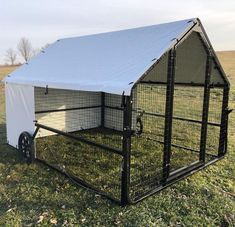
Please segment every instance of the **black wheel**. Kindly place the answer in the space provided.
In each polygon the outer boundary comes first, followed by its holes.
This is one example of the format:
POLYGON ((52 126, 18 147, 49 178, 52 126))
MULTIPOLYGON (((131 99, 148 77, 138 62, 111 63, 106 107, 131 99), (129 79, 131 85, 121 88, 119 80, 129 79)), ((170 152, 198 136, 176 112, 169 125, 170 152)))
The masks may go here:
POLYGON ((137 117, 136 126, 136 135, 141 135, 143 131, 143 124, 141 118, 142 117, 137 117))
POLYGON ((22 132, 19 137, 18 144, 18 148, 20 152, 22 157, 28 164, 32 163, 35 157, 34 146, 34 144, 32 136, 27 132, 22 132))

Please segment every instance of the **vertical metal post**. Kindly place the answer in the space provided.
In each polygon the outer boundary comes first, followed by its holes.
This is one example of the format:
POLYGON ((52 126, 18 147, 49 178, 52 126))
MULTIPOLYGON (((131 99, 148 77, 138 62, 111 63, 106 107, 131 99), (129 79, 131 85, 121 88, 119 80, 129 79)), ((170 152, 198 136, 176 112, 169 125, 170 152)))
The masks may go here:
POLYGON ((101 127, 104 127, 105 121, 104 123, 105 115, 105 93, 103 92, 101 92, 101 127))
POLYGON ((208 51, 207 55, 206 70, 205 75, 204 94, 203 102, 202 121, 201 130, 200 147, 200 151, 199 160, 203 162, 205 162, 206 147, 207 133, 208 118, 209 110, 210 91, 210 82, 212 66, 212 56, 209 50, 208 51))
POLYGON ((228 126, 228 109, 229 91, 229 87, 227 83, 224 87, 223 92, 223 97, 222 110, 221 119, 220 134, 220 138, 218 152, 218 156, 220 157, 224 155, 227 151, 227 138, 228 134, 227 130, 228 126))
POLYGON ((166 99, 165 112, 165 124, 164 139, 164 143, 163 164, 163 181, 165 182, 169 176, 170 170, 170 163, 171 149, 172 129, 173 108, 174 92, 175 71, 176 50, 172 48, 169 52, 168 62, 167 83, 166 99))
POLYGON ((128 204, 129 202, 129 195, 130 175, 130 163, 131 143, 131 129, 132 109, 132 105, 130 96, 125 96, 124 108, 123 117, 123 157, 122 176, 121 195, 121 204, 124 206, 128 204))

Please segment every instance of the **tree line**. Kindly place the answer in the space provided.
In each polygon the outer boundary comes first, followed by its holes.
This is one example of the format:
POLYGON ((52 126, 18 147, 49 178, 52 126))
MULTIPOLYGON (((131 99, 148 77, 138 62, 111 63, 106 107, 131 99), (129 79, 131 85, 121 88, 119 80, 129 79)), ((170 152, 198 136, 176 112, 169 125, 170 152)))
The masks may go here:
POLYGON ((17 49, 15 50, 12 48, 10 48, 6 51, 5 58, 6 63, 9 64, 13 65, 17 64, 17 61, 19 57, 25 62, 28 62, 31 58, 37 54, 42 50, 48 46, 48 44, 44 47, 39 49, 35 49, 33 48, 31 43, 30 40, 24 37, 20 39, 17 45, 17 49))

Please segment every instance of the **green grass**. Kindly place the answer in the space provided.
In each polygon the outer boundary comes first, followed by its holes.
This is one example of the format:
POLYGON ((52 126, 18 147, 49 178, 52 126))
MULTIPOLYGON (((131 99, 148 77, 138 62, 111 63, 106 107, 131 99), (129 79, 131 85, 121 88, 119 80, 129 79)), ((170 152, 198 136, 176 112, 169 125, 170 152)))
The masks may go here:
MULTIPOLYGON (((224 159, 184 180, 175 184, 163 191, 135 205, 122 208, 94 193, 74 185, 68 179, 38 163, 35 163, 29 166, 22 162, 16 150, 4 144, 0 144, 0 226, 33 226, 37 224, 46 226, 51 225, 59 225, 70 226, 74 225, 81 226, 193 226, 235 226, 235 146, 234 142, 235 136, 234 126, 235 122, 235 113, 232 113, 229 124, 229 137, 228 154, 224 159)), ((96 163, 96 166, 107 175, 105 179, 116 179, 117 185, 110 185, 109 181, 103 182, 94 170, 98 169, 88 170, 92 171, 94 183, 105 186, 108 191, 111 186, 119 187, 115 167, 112 171, 105 173, 104 167, 111 170, 119 162, 111 156, 101 151, 103 155, 98 163, 96 157, 96 151, 90 150, 94 156, 90 163, 96 163)), ((67 151, 63 151, 62 156, 71 153, 76 158, 77 153, 71 148, 75 146, 69 140, 61 139, 59 144, 52 140, 53 146, 61 150, 65 142, 67 151)), ((136 151, 135 158, 132 164, 138 161, 142 155, 154 159, 155 155, 153 151, 149 154, 138 153, 139 148, 143 148, 141 141, 137 140, 135 146, 136 151)), ((232 91, 230 97, 230 106, 235 108, 235 84, 232 84, 232 91)), ((3 94, 1 91, 0 96, 1 104, 0 108, 1 112, 1 125, 5 120, 3 108, 4 101, 3 94)), ((78 171, 80 170, 76 165, 72 165, 70 171, 78 171)), ((225 60, 225 69, 232 69, 225 60)), ((147 144, 146 150, 151 149, 153 144, 147 144)), ((7 73, 12 69, 5 69, 1 76, 7 73)), ((84 178, 88 177, 85 171, 81 173, 84 178)), ((155 133, 162 132, 160 125, 155 133)), ((211 133, 213 138, 215 128, 211 128, 211 133)), ((80 155, 81 160, 84 158, 85 152, 80 155)), ((3 141, 5 136, 1 134, 1 141, 3 141)), ((50 154, 48 151, 40 155, 46 155, 50 154)), ((186 132, 183 139, 187 139, 187 130, 186 132)), ((176 121, 175 128, 179 127, 176 121)), ((175 138, 177 139, 179 135, 175 134, 175 138)), ((212 115, 210 119, 216 119, 212 115)), ((87 170, 84 164, 83 170, 87 170)), ((185 107, 189 106, 184 102, 185 107)), ((92 138, 91 134, 88 138, 92 138)), ((114 137, 113 141, 117 141, 114 137)), ((159 103, 159 106, 164 105, 159 103)))

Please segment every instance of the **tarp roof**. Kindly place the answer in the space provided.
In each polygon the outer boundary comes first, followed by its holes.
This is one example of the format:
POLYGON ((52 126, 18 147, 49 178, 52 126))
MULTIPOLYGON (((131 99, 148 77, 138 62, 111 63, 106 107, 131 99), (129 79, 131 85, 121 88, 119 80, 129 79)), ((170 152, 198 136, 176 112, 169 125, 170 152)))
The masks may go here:
POLYGON ((98 34, 71 38, 62 39, 49 46, 46 50, 35 57, 26 64, 14 71, 10 76, 5 79, 6 82, 44 87, 80 90, 93 91, 100 91, 121 94, 124 90, 125 94, 129 94, 134 83, 176 42, 176 38, 178 39, 182 37, 197 19, 188 19, 185 20, 162 24, 124 30, 98 34))

